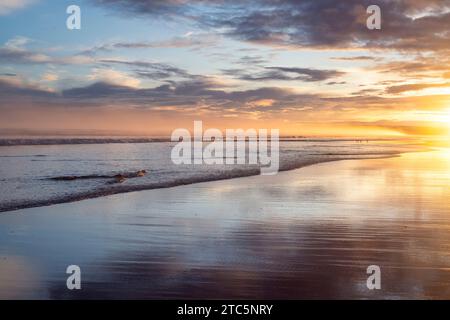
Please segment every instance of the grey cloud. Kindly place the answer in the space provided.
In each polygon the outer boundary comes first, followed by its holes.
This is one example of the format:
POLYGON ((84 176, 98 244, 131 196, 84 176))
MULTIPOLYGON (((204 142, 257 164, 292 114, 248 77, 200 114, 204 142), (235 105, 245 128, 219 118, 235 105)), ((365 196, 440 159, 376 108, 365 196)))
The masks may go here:
POLYGON ((55 93, 36 88, 25 87, 0 80, 0 109, 4 111, 12 110, 17 111, 18 108, 46 108, 50 107, 59 108, 111 108, 136 108, 179 115, 196 115, 200 110, 207 111, 212 115, 223 116, 228 113, 244 117, 255 112, 265 118, 279 117, 282 112, 286 118, 292 114, 301 113, 305 120, 315 121, 321 110, 326 110, 328 115, 333 114, 337 119, 344 119, 347 112, 354 113, 356 109, 360 108, 366 111, 370 109, 379 111, 386 110, 386 105, 391 110, 432 110, 439 107, 439 103, 449 100, 447 95, 432 96, 436 104, 430 104, 430 96, 390 98, 379 96, 369 95, 363 92, 359 95, 340 97, 325 97, 315 94, 300 94, 286 88, 266 87, 249 90, 223 90, 219 84, 207 79, 191 81, 172 82, 153 88, 140 89, 100 82, 88 86, 74 88, 55 93), (272 104, 261 107, 259 103, 263 99, 270 99, 272 104))
POLYGON ((6 105, 10 104, 16 106, 18 101, 22 101, 26 99, 28 101, 47 101, 58 97, 54 92, 44 90, 38 87, 26 86, 17 84, 0 79, 0 105, 6 105))
POLYGON ((38 53, 16 48, 0 47, 0 62, 5 63, 10 63, 12 64, 21 63, 33 64, 38 63, 47 62, 51 59, 48 56, 38 53))
POLYGON ((321 81, 336 77, 342 76, 345 73, 335 70, 322 70, 307 68, 283 67, 267 67, 267 69, 273 70, 286 73, 290 73, 299 75, 299 79, 300 78, 306 81, 321 81))
POLYGON ((120 65, 127 66, 133 68, 137 68, 135 71, 136 75, 142 78, 146 78, 150 79, 157 80, 167 79, 172 77, 187 78, 196 78, 197 76, 189 73, 185 70, 168 64, 152 62, 142 61, 132 61, 112 59, 103 59, 98 62, 107 65, 120 65))
POLYGON ((379 60, 379 58, 378 57, 370 56, 353 56, 351 57, 334 57, 330 58, 333 60, 348 61, 364 61, 379 60))
POLYGON ((60 57, 53 57, 44 53, 32 51, 24 48, 13 48, 5 46, 0 47, 0 63, 9 64, 41 64, 45 63, 50 64, 66 65, 73 64, 80 64, 93 63, 94 61, 89 57, 85 55, 79 55, 60 57))
POLYGON ((333 81, 325 83, 328 85, 342 85, 348 83, 345 81, 341 81, 339 82, 333 81))
POLYGON ((378 31, 367 30, 365 23, 367 18, 366 8, 374 2, 367 0, 349 0, 338 2, 334 0, 259 0, 256 6, 253 0, 232 0, 225 2, 218 0, 172 0, 168 1, 140 0, 96 0, 95 3, 133 15, 169 16, 188 17, 195 21, 203 28, 207 27, 223 31, 224 34, 237 39, 273 45, 287 45, 297 47, 337 48, 348 47, 360 47, 386 49, 413 50, 449 50, 450 33, 446 32, 450 29, 450 2, 446 0, 400 0, 396 1, 380 0, 376 3, 382 8, 382 30, 378 31), (419 16, 412 15, 423 14, 419 16))
POLYGON ((200 79, 196 80, 182 81, 180 82, 170 81, 166 84, 154 88, 140 89, 100 82, 86 87, 75 88, 63 91, 63 97, 75 99, 90 99, 107 98, 113 101, 117 99, 123 100, 144 102, 148 101, 157 102, 164 102, 169 105, 173 102, 186 101, 208 101, 212 103, 219 101, 227 100, 231 102, 245 102, 262 99, 289 99, 297 96, 288 90, 279 88, 263 88, 250 90, 236 91, 226 91, 222 90, 219 84, 207 79, 200 79))
POLYGON ((173 48, 186 48, 191 47, 196 48, 211 47, 217 44, 218 40, 217 36, 215 36, 208 34, 201 34, 199 35, 190 36, 184 37, 176 37, 165 41, 151 42, 118 42, 111 45, 115 48, 173 48))
POLYGON ((181 112, 186 107, 191 108, 200 105, 212 111, 222 112, 228 109, 245 109, 254 108, 250 102, 266 99, 270 99, 275 102, 270 108, 265 107, 265 111, 278 110, 317 100, 320 97, 313 95, 300 95, 288 89, 269 87, 247 90, 224 90, 221 85, 206 77, 201 79, 182 81, 170 81, 165 84, 152 88, 135 88, 103 82, 99 82, 83 87, 68 89, 58 93, 50 92, 40 89, 27 88, 16 84, 11 84, 0 80, 0 101, 3 106, 7 106, 8 102, 21 101, 25 99, 33 105, 40 105, 44 106, 57 105, 86 108, 90 107, 110 105, 124 106, 129 105, 137 107, 150 109, 161 106, 177 106, 181 112))
POLYGON ((261 56, 242 56, 244 57, 240 57, 236 62, 238 64, 249 66, 253 66, 257 65, 266 64, 269 62, 268 60, 261 56))
POLYGON ((378 1, 383 13, 382 30, 378 31, 369 31, 365 25, 367 14, 365 9, 373 3, 371 1, 349 0, 337 3, 333 0, 320 0, 298 1, 285 1, 263 1, 263 4, 254 7, 248 6, 246 10, 242 10, 224 18, 212 16, 208 21, 211 26, 223 28, 227 28, 227 34, 238 39, 274 45, 288 45, 296 47, 339 48, 354 47, 411 50, 448 50, 450 37, 447 31, 450 27, 450 14, 444 10, 450 6, 449 1, 435 1, 433 6, 438 14, 414 18, 405 14, 412 11, 416 8, 426 8, 426 1, 410 1, 406 0, 396 1, 378 1))
POLYGON ((408 84, 393 86, 386 88, 386 93, 393 94, 397 94, 410 91, 414 91, 423 90, 429 88, 437 88, 450 87, 450 82, 445 82, 447 83, 422 83, 408 84))
POLYGON ((122 12, 132 12, 136 14, 166 15, 177 14, 177 13, 181 14, 183 10, 185 5, 187 5, 187 1, 179 0, 151 0, 147 1, 143 0, 133 0, 135 1, 127 0, 94 0, 91 2, 108 7, 113 7, 118 10, 122 12))
POLYGON ((370 95, 379 94, 380 92, 380 90, 378 89, 364 89, 352 93, 352 95, 361 96, 370 95))
POLYGON ((323 70, 307 68, 285 67, 264 67, 263 71, 259 71, 252 73, 246 71, 235 69, 229 69, 223 70, 223 73, 230 76, 234 76, 240 80, 253 81, 267 81, 271 80, 286 81, 293 81, 291 80, 300 81, 313 82, 322 81, 341 76, 345 73, 335 70, 323 70))
POLYGON ((427 57, 420 56, 420 55, 411 60, 406 60, 402 61, 398 60, 388 62, 376 65, 373 69, 376 71, 384 73, 397 73, 405 77, 409 77, 413 78, 427 76, 442 76, 444 72, 444 78, 445 76, 445 71, 450 69, 448 66, 450 62, 450 58, 446 55, 442 55, 427 57))
POLYGON ((95 55, 100 52, 109 52, 115 49, 141 49, 164 48, 185 48, 198 49, 216 46, 219 40, 217 35, 207 34, 196 34, 182 37, 174 37, 174 38, 162 41, 145 41, 123 42, 117 42, 101 44, 82 51, 81 55, 95 55))

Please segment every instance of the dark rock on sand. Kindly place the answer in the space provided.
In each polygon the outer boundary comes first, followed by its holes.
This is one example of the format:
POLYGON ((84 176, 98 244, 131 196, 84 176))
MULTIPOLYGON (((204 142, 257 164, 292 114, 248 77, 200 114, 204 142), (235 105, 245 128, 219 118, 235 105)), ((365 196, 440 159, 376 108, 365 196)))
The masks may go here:
POLYGON ((114 175, 95 175, 73 176, 61 176, 49 178, 52 180, 59 181, 70 181, 82 179, 112 179, 114 180, 109 183, 121 183, 130 178, 142 177, 146 175, 147 171, 145 170, 140 170, 136 172, 122 173, 114 175))
POLYGON ((121 183, 125 181, 126 179, 126 177, 124 175, 120 174, 114 176, 115 181, 112 183, 121 183))
POLYGON ((107 178, 111 178, 111 176, 101 175, 86 175, 84 176, 62 176, 54 177, 50 178, 50 180, 63 181, 67 181, 83 179, 92 179, 107 178))
POLYGON ((145 176, 146 172, 146 170, 141 170, 137 172, 137 177, 140 177, 145 176))

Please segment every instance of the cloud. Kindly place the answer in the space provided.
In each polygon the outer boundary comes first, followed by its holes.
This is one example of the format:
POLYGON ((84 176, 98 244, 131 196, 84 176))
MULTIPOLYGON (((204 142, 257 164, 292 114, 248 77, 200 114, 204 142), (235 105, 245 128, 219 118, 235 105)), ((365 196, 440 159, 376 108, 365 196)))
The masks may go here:
POLYGON ((250 73, 250 72, 238 69, 229 69, 223 70, 224 74, 235 77, 241 80, 250 81, 268 81, 272 80, 277 81, 297 81, 314 82, 327 80, 341 76, 345 73, 344 72, 333 70, 323 70, 308 68, 286 67, 264 67, 262 71, 250 73))
POLYGON ((28 98, 43 97, 48 97, 47 104, 60 104, 66 106, 81 106, 116 105, 120 106, 131 105, 149 109, 162 106, 179 106, 178 111, 183 112, 184 108, 195 108, 199 106, 220 114, 230 109, 243 111, 263 105, 265 111, 270 112, 292 111, 298 109, 311 108, 314 112, 323 110, 336 112, 337 117, 345 116, 345 109, 354 108, 366 112, 370 110, 397 110, 441 108, 443 103, 448 103, 448 96, 428 96, 418 97, 384 98, 380 96, 365 95, 336 97, 328 97, 315 94, 302 94, 288 88, 276 87, 263 87, 255 89, 237 90, 223 87, 222 83, 212 78, 204 78, 182 81, 169 81, 165 84, 149 88, 143 88, 125 85, 124 74, 108 72, 105 77, 95 76, 90 80, 103 79, 92 84, 64 90, 60 92, 53 92, 17 82, 1 80, 3 98, 8 98, 12 101, 19 96, 28 98), (111 78, 116 78, 113 84, 111 78), (105 78, 109 78, 107 83, 105 78))
POLYGON ((369 89, 365 89, 357 91, 352 93, 352 95, 362 96, 367 95, 373 95, 377 93, 380 93, 380 91, 379 89, 371 88, 367 88, 369 89))
POLYGON ((450 82, 445 82, 447 83, 422 83, 408 84, 393 86, 386 88, 386 93, 391 94, 397 94, 412 91, 417 91, 426 89, 431 88, 439 88, 450 87, 450 82))
POLYGON ((418 18, 408 16, 406 12, 427 8, 425 1, 378 1, 383 14, 382 30, 378 31, 367 30, 366 23, 367 16, 366 9, 371 3, 370 1, 348 0, 337 5, 334 0, 319 0, 297 1, 279 1, 274 6, 272 1, 262 1, 262 5, 254 6, 249 5, 243 10, 237 10, 221 16, 214 16, 205 19, 210 26, 225 29, 227 35, 237 39, 269 45, 290 46, 294 48, 367 48, 407 50, 445 50, 449 49, 450 12, 446 11, 449 7, 448 1, 437 1, 433 3, 436 12, 441 14, 428 15, 418 18))
POLYGON ((8 81, 4 79, 0 79, 0 101, 7 101, 14 104, 16 103, 16 99, 29 98, 37 99, 42 98, 48 98, 50 99, 55 97, 55 93, 51 91, 45 90, 35 85, 29 85, 23 84, 20 80, 8 81))
POLYGON ((335 70, 322 70, 307 68, 283 67, 266 67, 266 69, 273 70, 289 74, 296 74, 301 79, 305 81, 321 81, 337 77, 344 75, 344 72, 339 71, 335 70))
MULTIPOLYGON (((449 132, 449 127, 445 124, 440 124, 435 122, 429 121, 375 121, 377 122, 359 123, 362 125, 376 127, 387 129, 409 135, 426 135, 447 136, 449 132)), ((358 123, 352 123, 353 125, 358 123)))
MULTIPOLYGON (((366 26, 367 13, 366 8, 374 3, 369 0, 347 0, 338 4, 333 0, 261 0, 256 7, 253 2, 248 0, 230 0, 225 3, 221 0, 174 0, 168 1, 132 0, 101 0, 94 3, 129 16, 159 18, 184 19, 207 34, 217 34, 221 36, 283 50, 311 49, 316 50, 348 50, 358 49, 373 50, 375 56, 359 55, 344 57, 332 57, 331 60, 373 62, 386 61, 384 50, 402 54, 402 60, 385 62, 372 66, 367 70, 382 73, 396 74, 408 79, 433 78, 447 79, 450 69, 446 68, 450 63, 450 0, 379 0, 376 4, 380 6, 382 11, 382 30, 368 30, 366 26)), ((223 74, 243 81, 303 81, 310 82, 332 80, 327 83, 337 84, 339 81, 332 79, 341 75, 338 70, 321 70, 296 68, 263 67, 269 61, 260 55, 250 55, 233 62, 239 67, 223 69, 223 74)), ((118 47, 143 47, 155 45, 150 43, 117 43, 118 47)), ((398 88, 386 88, 386 92, 394 90, 402 90, 398 88)), ((158 76, 150 73, 150 79, 158 76)))
POLYGON ((121 12, 131 12, 135 14, 148 14, 157 16, 158 15, 167 15, 182 14, 184 9, 188 6, 189 1, 185 0, 128 0, 93 0, 92 2, 99 5, 108 7, 109 8, 113 7, 121 12))
POLYGON ((58 74, 54 73, 47 72, 49 73, 45 73, 42 77, 43 82, 44 81, 51 82, 57 81, 59 78, 58 74))
POLYGON ((271 87, 264 87, 259 89, 226 91, 223 88, 223 83, 219 82, 212 78, 205 77, 193 80, 181 81, 170 81, 165 84, 151 88, 139 88, 135 86, 125 85, 127 79, 120 73, 108 71, 107 74, 98 72, 91 76, 90 80, 101 79, 102 80, 86 86, 67 89, 59 93, 24 85, 18 82, 14 83, 0 80, 1 97, 4 105, 17 99, 31 99, 36 106, 40 103, 44 106, 48 105, 81 106, 85 108, 91 106, 106 106, 115 105, 119 106, 132 105, 150 109, 163 106, 179 106, 178 112, 182 112, 187 108, 194 108, 200 105, 209 110, 220 114, 228 109, 242 108, 242 110, 263 105, 269 109, 278 109, 309 100, 316 96, 298 94, 290 89, 271 87), (42 96, 48 99, 42 101, 42 96))
POLYGON ((342 85, 348 83, 345 81, 338 81, 340 82, 335 81, 331 81, 326 83, 328 85, 342 85))
MULTIPOLYGON (((366 95, 333 97, 316 94, 302 94, 288 88, 274 87, 263 87, 255 89, 234 90, 229 88, 224 89, 221 83, 209 78, 203 78, 194 80, 178 81, 169 81, 165 84, 150 88, 131 87, 118 83, 101 81, 85 86, 76 87, 58 92, 47 90, 34 85, 0 79, 0 108, 3 114, 24 114, 26 119, 30 119, 30 114, 37 115, 43 119, 50 119, 55 114, 82 112, 86 116, 114 113, 120 118, 125 119, 121 123, 125 126, 130 125, 125 121, 130 112, 138 112, 150 119, 158 115, 167 120, 188 117, 194 118, 200 115, 206 119, 223 119, 227 117, 237 117, 241 121, 255 120, 280 121, 284 119, 293 119, 295 123, 312 125, 319 122, 328 125, 343 123, 360 123, 362 127, 376 127, 403 133, 434 133, 429 130, 425 132, 420 128, 424 123, 410 124, 400 120, 394 123, 388 119, 401 119, 404 112, 408 115, 411 110, 428 112, 441 110, 449 104, 449 95, 422 96, 390 98, 380 96, 366 95), (374 120, 367 124, 368 117, 374 120)), ((14 121, 7 123, 10 128, 14 127, 14 121)))
POLYGON ((115 49, 142 49, 165 48, 188 48, 195 49, 210 48, 216 45, 219 41, 218 35, 206 33, 189 33, 181 37, 174 37, 170 39, 161 41, 140 41, 128 42, 124 41, 101 44, 85 50, 81 52, 81 55, 93 55, 103 51, 111 51, 115 49))
POLYGON ((405 77, 412 77, 432 75, 441 75, 443 71, 450 68, 446 66, 450 63, 450 58, 447 56, 437 56, 425 57, 420 55, 412 59, 408 59, 406 56, 404 60, 395 60, 383 63, 376 65, 373 69, 376 71, 384 73, 396 73, 405 77))
POLYGON ((17 36, 9 40, 5 43, 4 47, 12 49, 20 49, 25 47, 25 45, 26 45, 32 41, 32 40, 26 37, 21 36, 17 36))
POLYGON ((11 13, 15 11, 26 7, 34 2, 34 0, 2 0, 0 4, 0 15, 6 15, 11 13))
POLYGON ((3 46, 0 47, 0 63, 7 64, 57 64, 61 65, 68 64, 86 64, 93 63, 95 60, 91 57, 83 55, 63 56, 61 57, 51 56, 45 53, 31 50, 25 47, 32 40, 22 37, 16 37, 6 42, 3 46))
POLYGON ((182 37, 175 37, 171 39, 163 41, 143 42, 121 42, 113 43, 111 46, 115 48, 126 48, 130 49, 137 48, 187 48, 191 47, 196 48, 212 47, 218 43, 218 36, 210 34, 189 34, 182 37))
POLYGON ((334 57, 330 58, 333 60, 348 61, 367 61, 378 60, 379 58, 372 56, 353 56, 351 57, 334 57))
POLYGON ((122 72, 116 70, 110 69, 103 69, 95 68, 92 72, 88 77, 88 81, 103 82, 108 82, 112 84, 116 84, 124 86, 133 87, 138 87, 140 83, 140 80, 133 77, 122 72))
POLYGON ((41 53, 33 52, 24 49, 18 48, 4 47, 0 47, 0 62, 4 63, 17 64, 34 64, 47 63, 53 60, 47 55, 41 53))
POLYGON ((121 65, 133 68, 136 75, 141 78, 145 78, 155 80, 161 80, 170 78, 174 77, 183 78, 196 78, 197 76, 191 74, 185 70, 168 64, 162 63, 143 61, 134 61, 114 59, 100 59, 99 62, 106 65, 121 65))
POLYGON ((382 30, 367 30, 366 23, 367 15, 366 8, 373 3, 369 0, 346 0, 337 5, 335 0, 306 0, 302 1, 288 0, 260 0, 256 6, 253 1, 241 0, 228 0, 224 6, 221 0, 172 0, 168 1, 140 0, 99 0, 94 2, 114 10, 138 16, 189 18, 204 29, 216 30, 225 35, 236 39, 274 46, 289 46, 295 48, 374 48, 382 50, 423 50, 427 51, 448 50, 450 37, 450 3, 446 0, 400 0, 396 1, 380 0, 376 3, 382 8, 382 30))
POLYGON ((246 55, 247 56, 240 57, 235 63, 240 65, 251 66, 255 66, 266 64, 270 61, 269 60, 259 55, 254 56, 250 56, 246 55))

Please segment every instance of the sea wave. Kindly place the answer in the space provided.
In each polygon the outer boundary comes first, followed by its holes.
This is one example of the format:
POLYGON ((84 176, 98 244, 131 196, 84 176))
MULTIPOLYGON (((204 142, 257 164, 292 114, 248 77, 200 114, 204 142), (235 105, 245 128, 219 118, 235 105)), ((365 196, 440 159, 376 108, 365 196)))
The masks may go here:
POLYGON ((162 142, 166 142, 170 140, 162 138, 23 138, 15 138, 13 139, 0 139, 0 146, 8 146, 31 145, 61 145, 84 144, 98 144, 121 143, 143 143, 162 142))
MULTIPOLYGON (((58 139, 33 140, 36 144, 68 142, 68 145, 45 146, 41 145, 26 147, 18 146, 0 147, 0 156, 1 182, 0 187, 0 212, 81 200, 128 192, 173 187, 190 184, 258 175, 261 169, 259 165, 208 165, 204 164, 176 165, 171 161, 172 142, 143 144, 138 142, 156 142, 155 139, 136 140, 122 139, 58 139), (100 143, 95 146, 89 143, 100 143), (123 144, 108 144, 114 142, 123 144)), ((394 157, 404 152, 424 150, 423 146, 416 143, 374 141, 366 141, 342 139, 331 139, 314 140, 308 139, 292 140, 280 141, 279 158, 279 171, 291 170, 319 163, 341 160, 394 157)), ((28 143, 30 140, 20 140, 20 143, 28 143)))
MULTIPOLYGON (((45 206, 82 200, 101 197, 116 194, 147 190, 167 188, 199 183, 253 176, 260 175, 260 167, 249 167, 247 168, 235 168, 230 170, 214 171, 204 174, 195 175, 184 178, 169 178, 163 181, 150 182, 134 185, 128 185, 105 183, 104 187, 89 191, 43 199, 5 202, 0 204, 0 212, 10 211, 27 208, 45 206)), ((399 155, 399 153, 389 153, 354 155, 328 156, 312 157, 308 159, 298 159, 298 161, 288 161, 281 164, 279 171, 285 171, 297 169, 316 164, 334 161, 344 160, 367 159, 376 159, 394 157, 399 155)), ((91 175, 66 178, 68 176, 52 177, 47 179, 58 181, 62 183, 69 183, 74 180, 113 178, 118 174, 113 174, 109 175, 91 175)))
MULTIPOLYGON (((108 144, 131 143, 146 143, 167 142, 171 142, 170 138, 159 138, 151 137, 153 138, 146 137, 140 138, 136 137, 104 138, 63 138, 60 137, 56 138, 0 138, 0 146, 41 145, 66 145, 89 144, 108 144)), ((382 141, 390 141, 395 139, 385 138, 370 139, 348 138, 298 138, 280 137, 280 142, 317 142, 321 143, 328 142, 357 142, 362 144, 371 142, 382 141)))

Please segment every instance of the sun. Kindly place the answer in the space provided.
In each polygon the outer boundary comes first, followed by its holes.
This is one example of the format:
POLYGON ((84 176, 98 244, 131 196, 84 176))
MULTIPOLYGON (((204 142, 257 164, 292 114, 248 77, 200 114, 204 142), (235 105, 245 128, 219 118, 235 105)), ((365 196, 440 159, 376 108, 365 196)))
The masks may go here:
POLYGON ((446 125, 450 126, 450 108, 449 108, 438 112, 433 115, 432 120, 436 122, 443 123, 448 124, 446 125))
POLYGON ((450 108, 445 110, 444 110, 437 115, 436 120, 436 121, 441 123, 445 125, 449 128, 449 134, 450 132, 450 108))
MULTIPOLYGON (((450 108, 446 110, 445 111, 443 115, 443 120, 447 127, 447 140, 450 136, 450 108)), ((448 139, 447 142, 448 144, 448 139)))
POLYGON ((449 144, 450 130, 450 108, 447 108, 433 114, 433 115, 430 120, 435 123, 438 127, 440 127, 442 131, 441 136, 445 137, 445 138, 447 142, 446 144, 450 146, 449 144))

